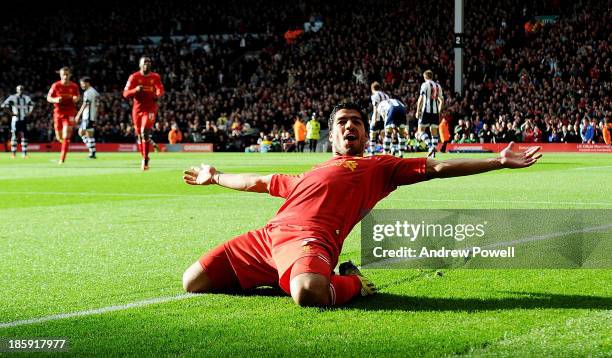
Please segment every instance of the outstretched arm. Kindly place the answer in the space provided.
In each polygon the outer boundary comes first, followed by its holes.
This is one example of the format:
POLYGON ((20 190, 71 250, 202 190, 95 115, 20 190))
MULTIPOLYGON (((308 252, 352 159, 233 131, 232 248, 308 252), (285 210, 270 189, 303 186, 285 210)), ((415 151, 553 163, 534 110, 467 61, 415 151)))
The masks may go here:
POLYGON ((184 172, 183 180, 186 184, 193 185, 210 185, 215 184, 232 189, 242 191, 265 193, 269 193, 269 187, 272 175, 263 176, 254 174, 228 174, 217 171, 215 168, 209 165, 202 164, 199 168, 194 167, 185 171, 184 172))
POLYGON ((528 167, 534 164, 542 155, 539 153, 540 147, 531 147, 522 152, 517 152, 513 151, 515 142, 511 142, 500 154, 498 158, 474 159, 458 159, 442 161, 437 161, 432 159, 428 159, 426 165, 426 173, 429 178, 444 178, 477 174, 499 169, 506 168, 515 169, 528 167))

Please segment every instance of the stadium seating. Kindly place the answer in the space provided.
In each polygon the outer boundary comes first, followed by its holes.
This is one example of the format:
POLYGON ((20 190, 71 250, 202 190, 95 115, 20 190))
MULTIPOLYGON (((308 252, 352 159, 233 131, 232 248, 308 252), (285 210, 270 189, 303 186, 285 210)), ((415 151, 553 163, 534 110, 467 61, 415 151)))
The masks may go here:
MULTIPOLYGON (((84 9, 77 5, 71 10, 61 11, 42 8, 26 18, 8 18, 0 45, 0 96, 5 97, 19 84, 24 84, 37 103, 30 125, 30 141, 51 141, 50 106, 44 100, 48 86, 58 78, 55 70, 64 65, 73 66, 75 77, 89 75, 102 96, 97 136, 99 142, 134 142, 129 103, 120 94, 129 74, 137 69, 138 56, 146 54, 154 58, 154 70, 161 74, 168 93, 161 103, 155 138, 165 142, 171 123, 177 123, 185 135, 185 141, 214 141, 218 150, 243 150, 257 140, 259 131, 274 135, 290 128, 296 114, 308 118, 312 112, 318 112, 322 123, 334 104, 347 99, 369 104, 369 81, 380 80, 386 90, 404 99, 409 106, 410 123, 415 126, 414 111, 423 70, 431 68, 445 91, 447 113, 451 131, 462 118, 468 138, 471 131, 476 137, 485 122, 493 129, 496 141, 580 141, 580 124, 586 116, 598 126, 610 117, 611 66, 609 52, 611 14, 602 2, 591 0, 577 4, 502 0, 503 6, 482 0, 466 2, 465 96, 452 93, 453 60, 452 35, 453 5, 445 1, 405 2, 378 1, 376 14, 372 15, 372 1, 303 1, 296 5, 274 0, 258 2, 254 9, 236 1, 176 5, 169 18, 160 2, 114 2, 114 7, 84 9), (322 18, 321 31, 304 33, 288 44, 283 37, 285 31, 322 18), (133 28, 129 19, 136 15, 146 19, 133 28)), ((7 136, 8 117, 2 118, 0 136, 7 136)), ((603 142, 600 130, 592 141, 603 142)))

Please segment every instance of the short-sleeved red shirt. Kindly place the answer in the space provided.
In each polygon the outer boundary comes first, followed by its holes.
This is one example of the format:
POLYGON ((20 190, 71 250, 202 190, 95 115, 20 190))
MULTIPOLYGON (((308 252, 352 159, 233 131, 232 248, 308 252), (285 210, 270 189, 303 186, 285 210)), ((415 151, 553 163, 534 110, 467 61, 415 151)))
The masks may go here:
POLYGON ((72 97, 79 96, 79 88, 77 84, 71 81, 70 81, 65 85, 60 81, 55 81, 52 85, 49 91, 48 95, 52 97, 61 97, 60 103, 54 103, 54 113, 59 115, 74 116, 77 114, 77 108, 72 97))
MULTIPOLYGON (((404 159, 385 155, 371 157, 337 156, 316 166, 308 172, 298 175, 277 174, 272 176, 269 191, 271 195, 286 198, 285 202, 268 224, 274 226, 285 226, 302 229, 307 237, 317 237, 325 240, 332 246, 336 254, 340 253, 343 242, 354 226, 382 199, 401 185, 411 184, 426 180, 426 158, 412 158, 404 159)), ((282 242, 273 242, 274 246, 282 242)))
POLYGON ((133 112, 156 112, 158 107, 157 101, 159 97, 163 96, 164 92, 164 87, 161 80, 160 75, 154 72, 150 72, 146 75, 144 75, 139 71, 130 74, 123 93, 124 97, 134 99, 133 112), (137 86, 143 86, 142 92, 136 92, 137 86))

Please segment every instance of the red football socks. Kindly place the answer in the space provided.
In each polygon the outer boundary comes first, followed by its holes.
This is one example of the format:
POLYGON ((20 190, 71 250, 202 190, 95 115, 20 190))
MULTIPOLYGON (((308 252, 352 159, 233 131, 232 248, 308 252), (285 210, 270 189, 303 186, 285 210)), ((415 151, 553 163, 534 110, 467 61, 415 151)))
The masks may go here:
POLYGON ((69 146, 70 140, 66 138, 64 138, 61 145, 61 155, 60 160, 63 162, 65 160, 69 146))
POLYGON ((359 294, 361 290, 361 281, 357 275, 347 275, 343 276, 333 274, 330 279, 331 300, 331 305, 342 305, 346 303, 359 294))

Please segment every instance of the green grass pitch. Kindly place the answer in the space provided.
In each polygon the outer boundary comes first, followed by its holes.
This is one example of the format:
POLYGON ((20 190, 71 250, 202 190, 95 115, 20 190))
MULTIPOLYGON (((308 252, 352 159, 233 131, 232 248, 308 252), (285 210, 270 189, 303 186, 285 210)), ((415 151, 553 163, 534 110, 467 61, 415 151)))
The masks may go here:
MULTIPOLYGON (((218 187, 189 187, 181 182, 182 169, 205 161, 227 172, 297 173, 329 158, 331 154, 153 154, 150 172, 140 172, 138 154, 100 154, 97 160, 88 160, 85 153, 70 153, 64 167, 56 164, 58 154, 33 153, 29 159, 10 159, 8 154, 0 155, 0 337, 68 337, 71 355, 202 355, 383 356, 612 356, 612 270, 447 270, 442 277, 426 270, 366 270, 366 274, 382 289, 379 296, 357 300, 345 307, 332 309, 299 308, 289 298, 264 289, 249 295, 206 294, 171 299, 182 294, 181 277, 183 270, 214 245, 267 222, 283 202, 267 195, 235 192, 218 187), (103 308, 106 312, 7 327, 4 323, 103 308), (118 310, 105 309, 150 299, 171 297, 166 301, 118 310)), ((539 165, 520 171, 505 170, 476 176, 432 181, 400 188, 380 203, 376 208, 541 208, 612 209, 612 156, 605 154, 545 154, 539 165)), ((346 240, 341 260, 359 261, 359 225, 346 240)), ((460 156, 447 153, 442 159, 460 156)))

